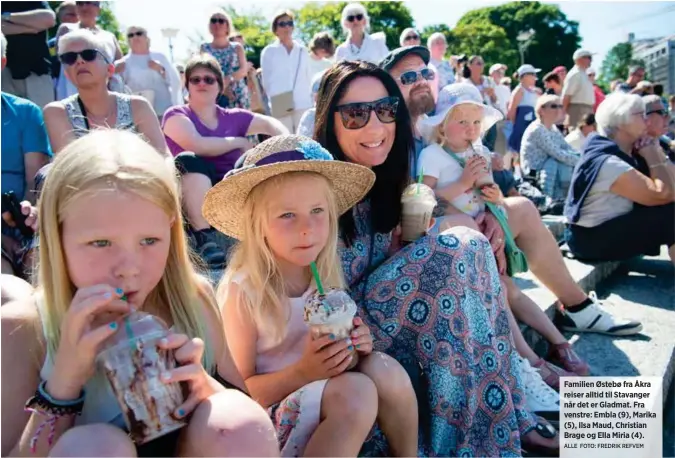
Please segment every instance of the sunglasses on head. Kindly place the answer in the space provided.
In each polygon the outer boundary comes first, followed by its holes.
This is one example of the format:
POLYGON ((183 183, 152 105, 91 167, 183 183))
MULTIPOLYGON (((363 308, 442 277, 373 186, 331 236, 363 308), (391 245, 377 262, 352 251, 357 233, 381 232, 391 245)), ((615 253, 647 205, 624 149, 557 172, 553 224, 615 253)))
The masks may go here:
POLYGON ((59 55, 59 59, 62 64, 70 66, 74 64, 77 60, 80 55, 85 62, 91 62, 95 60, 100 54, 107 63, 106 57, 99 51, 94 49, 86 49, 79 52, 67 52, 59 55))
POLYGON ((293 20, 290 20, 286 21, 281 21, 277 22, 277 27, 292 27, 294 26, 294 22, 293 20))
POLYGON ((222 25, 227 23, 228 21, 224 18, 213 17, 210 19, 210 23, 213 24, 220 24, 222 25))
POLYGON ((140 37, 145 35, 145 32, 143 31, 138 31, 134 32, 131 32, 127 34, 127 37, 130 39, 134 37, 140 37))
POLYGON ((410 35, 405 37, 404 41, 416 40, 420 38, 418 35, 410 35))
POLYGON ((189 78, 189 83, 194 85, 198 85, 202 82, 203 82, 207 85, 212 85, 216 83, 216 78, 206 75, 208 76, 193 76, 189 78))
POLYGON ((545 105, 545 108, 554 109, 562 109, 563 107, 563 105, 562 104, 558 104, 552 103, 554 104, 549 104, 545 105))
POLYGON ((354 15, 348 15, 347 18, 348 22, 360 21, 364 19, 364 15, 362 14, 358 14, 354 15))
POLYGON ((339 112, 342 119, 343 126, 347 129, 353 130, 365 127, 369 122, 373 110, 380 122, 387 124, 395 122, 397 110, 399 102, 399 98, 394 96, 390 96, 371 102, 359 102, 336 106, 335 111, 339 112))
POLYGON ((435 74, 430 68, 425 68, 419 71, 415 71, 413 70, 402 73, 399 78, 403 85, 409 85, 413 84, 418 81, 420 76, 425 80, 430 81, 435 78, 435 74))

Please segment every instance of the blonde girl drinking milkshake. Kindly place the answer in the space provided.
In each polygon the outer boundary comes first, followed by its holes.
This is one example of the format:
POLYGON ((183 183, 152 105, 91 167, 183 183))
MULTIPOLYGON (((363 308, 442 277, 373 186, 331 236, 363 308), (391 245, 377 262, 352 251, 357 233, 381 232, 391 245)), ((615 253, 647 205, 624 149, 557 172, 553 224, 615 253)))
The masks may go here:
POLYGON ((366 195, 374 181, 374 172, 362 166, 336 160, 319 144, 305 137, 288 135, 271 138, 247 153, 245 160, 207 194, 203 214, 213 227, 240 241, 218 290, 218 298, 233 357, 252 397, 268 409, 276 427, 283 456, 356 456, 376 421, 389 442, 391 455, 416 457, 418 420, 415 393, 404 369, 392 358, 373 351, 373 342, 370 331, 359 317, 353 319, 353 330, 346 339, 330 333, 313 339, 303 317, 306 301, 317 289, 309 265, 316 260, 318 276, 325 288, 344 288, 345 284, 337 251, 338 217, 366 195), (354 371, 348 371, 356 352, 359 361, 354 371))

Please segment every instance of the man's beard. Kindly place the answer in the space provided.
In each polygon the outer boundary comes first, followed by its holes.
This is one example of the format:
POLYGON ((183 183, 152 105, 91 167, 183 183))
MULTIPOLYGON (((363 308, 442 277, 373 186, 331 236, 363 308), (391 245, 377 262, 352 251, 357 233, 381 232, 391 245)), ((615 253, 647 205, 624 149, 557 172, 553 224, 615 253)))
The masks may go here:
POLYGON ((435 107, 435 103, 431 89, 427 86, 416 90, 412 90, 409 95, 408 107, 411 117, 416 118, 433 111, 435 107))

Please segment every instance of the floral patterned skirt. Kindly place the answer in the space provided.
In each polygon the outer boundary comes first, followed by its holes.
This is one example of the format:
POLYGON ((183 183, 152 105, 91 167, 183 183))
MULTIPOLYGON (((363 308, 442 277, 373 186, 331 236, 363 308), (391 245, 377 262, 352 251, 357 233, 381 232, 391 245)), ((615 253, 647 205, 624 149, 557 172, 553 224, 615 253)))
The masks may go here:
MULTIPOLYGON (((369 326, 375 338, 375 349, 387 353, 400 361, 412 359, 421 363, 428 378, 428 390, 423 395, 426 405, 418 406, 430 426, 428 431, 420 431, 419 455, 427 456, 521 456, 520 436, 536 426, 535 418, 525 410, 524 392, 518 377, 518 361, 508 323, 505 298, 490 245, 484 236, 468 228, 458 227, 437 236, 427 236, 404 248, 381 264, 366 281, 352 287, 352 294, 360 308, 359 314, 369 326)), ((382 434, 373 434, 365 444, 362 454, 372 456, 387 453, 382 434)))

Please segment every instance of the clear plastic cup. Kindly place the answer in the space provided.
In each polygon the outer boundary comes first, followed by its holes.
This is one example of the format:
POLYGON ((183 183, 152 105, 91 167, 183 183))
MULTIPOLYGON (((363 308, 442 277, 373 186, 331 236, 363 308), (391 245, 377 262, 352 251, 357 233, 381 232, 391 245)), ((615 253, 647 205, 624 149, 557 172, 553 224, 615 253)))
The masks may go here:
POLYGON ((428 185, 414 183, 408 186, 404 191, 401 200, 402 205, 401 226, 402 232, 401 239, 406 242, 413 242, 425 235, 429 229, 430 223, 434 209, 437 203, 434 192, 428 185))
POLYGON ((139 312, 132 312, 124 321, 116 333, 105 342, 96 359, 98 367, 106 376, 122 410, 131 439, 138 445, 143 444, 187 425, 186 420, 174 418, 174 412, 185 400, 179 383, 165 383, 160 379, 161 374, 176 368, 176 362, 172 351, 159 349, 157 343, 168 334, 168 328, 162 320, 151 315, 139 312))
MULTIPOLYGON (((305 305, 305 320, 309 326, 311 335, 314 340, 323 336, 333 334, 337 340, 349 338, 354 327, 353 322, 357 310, 357 306, 351 298, 345 291, 331 288, 326 291, 324 295, 321 295, 317 292, 309 297, 305 305)), ((358 353, 354 350, 352 354, 353 358, 347 369, 351 369, 358 364, 358 353)))

